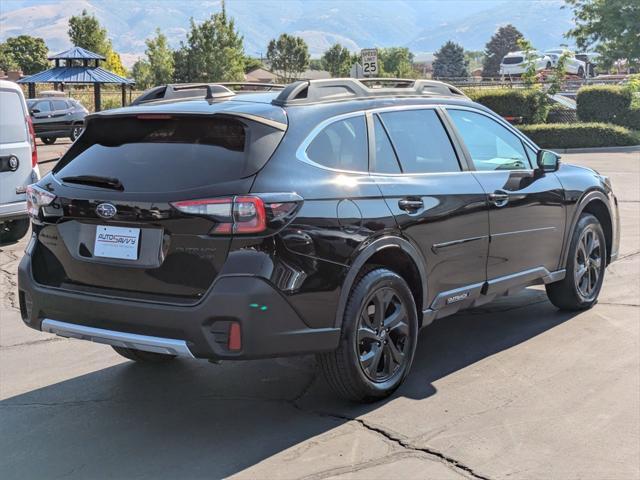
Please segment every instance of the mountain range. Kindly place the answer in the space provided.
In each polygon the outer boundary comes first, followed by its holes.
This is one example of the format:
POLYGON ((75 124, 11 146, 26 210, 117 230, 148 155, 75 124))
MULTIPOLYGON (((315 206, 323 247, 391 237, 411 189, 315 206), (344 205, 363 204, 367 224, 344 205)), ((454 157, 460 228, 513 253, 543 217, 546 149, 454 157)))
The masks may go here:
MULTIPOLYGON (((433 52, 448 40, 454 40, 469 50, 481 50, 499 26, 512 23, 539 49, 554 47, 567 42, 563 35, 572 25, 572 11, 563 7, 564 0, 354 0, 348 1, 326 0, 225 0, 227 13, 234 18, 237 27, 244 37, 246 54, 257 56, 265 55, 268 41, 284 32, 303 37, 308 44, 312 55, 316 57, 336 41, 353 50, 372 47, 407 46, 414 52, 433 52)), ((70 16, 80 14, 83 9, 95 15, 107 30, 115 48, 121 55, 125 64, 131 65, 145 50, 144 40, 158 28, 168 37, 171 45, 175 47, 185 38, 191 17, 198 23, 221 9, 221 0, 1 0, 0 5, 0 40, 21 34, 43 37, 52 53, 68 48, 67 23, 70 16)))

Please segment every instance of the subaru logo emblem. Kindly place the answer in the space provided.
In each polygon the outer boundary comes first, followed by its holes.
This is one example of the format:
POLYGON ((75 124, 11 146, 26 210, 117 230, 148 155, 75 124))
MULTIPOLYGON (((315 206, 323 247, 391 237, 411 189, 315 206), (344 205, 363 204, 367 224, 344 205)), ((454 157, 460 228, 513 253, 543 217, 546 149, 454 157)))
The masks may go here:
POLYGON ((115 216, 117 212, 116 208, 113 204, 107 203, 101 203, 96 207, 96 211, 97 215, 103 218, 111 218, 115 216))

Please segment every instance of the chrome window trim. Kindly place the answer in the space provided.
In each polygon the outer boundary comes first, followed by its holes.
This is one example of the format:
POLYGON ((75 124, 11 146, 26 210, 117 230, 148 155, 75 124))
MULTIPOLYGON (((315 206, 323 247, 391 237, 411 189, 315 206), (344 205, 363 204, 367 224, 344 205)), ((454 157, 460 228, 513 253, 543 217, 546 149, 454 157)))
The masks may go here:
MULTIPOLYGON (((371 108, 347 113, 328 118, 324 120, 314 127, 301 143, 296 150, 296 156, 298 160, 318 168, 333 172, 373 176, 401 176, 399 177, 434 175, 447 175, 465 173, 471 173, 471 170, 465 170, 462 165, 460 171, 448 172, 396 173, 381 173, 370 171, 357 171, 327 167, 312 160, 307 156, 306 151, 309 145, 322 130, 333 123, 349 118, 360 116, 364 116, 367 128, 369 134, 369 120, 366 116, 376 114, 396 111, 417 110, 436 110, 436 114, 440 108, 447 105, 438 103, 439 104, 417 105, 401 105, 371 108)), ((455 142, 447 128, 443 122, 443 128, 449 137, 455 154, 459 154, 457 150, 455 142)), ((366 144, 370 147, 370 139, 368 138, 366 144)), ((371 153, 369 150, 368 160, 370 161, 371 157, 371 153)), ((459 165, 461 161, 458 157, 459 165)))

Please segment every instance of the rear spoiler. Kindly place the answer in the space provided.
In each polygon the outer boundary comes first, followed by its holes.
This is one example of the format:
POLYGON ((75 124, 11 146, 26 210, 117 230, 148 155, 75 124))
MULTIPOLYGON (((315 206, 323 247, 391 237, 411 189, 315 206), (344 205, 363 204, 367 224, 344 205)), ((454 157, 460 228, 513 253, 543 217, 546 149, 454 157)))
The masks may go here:
POLYGON ((157 111, 151 112, 139 110, 130 111, 126 109, 119 109, 108 113, 106 111, 90 114, 85 117, 85 126, 94 119, 138 117, 137 118, 152 120, 155 118, 160 119, 166 119, 171 117, 192 116, 229 116, 248 120, 268 126, 281 131, 286 131, 289 126, 285 123, 280 122, 257 115, 247 113, 231 111, 222 111, 210 113, 185 111, 183 112, 165 112, 157 111))

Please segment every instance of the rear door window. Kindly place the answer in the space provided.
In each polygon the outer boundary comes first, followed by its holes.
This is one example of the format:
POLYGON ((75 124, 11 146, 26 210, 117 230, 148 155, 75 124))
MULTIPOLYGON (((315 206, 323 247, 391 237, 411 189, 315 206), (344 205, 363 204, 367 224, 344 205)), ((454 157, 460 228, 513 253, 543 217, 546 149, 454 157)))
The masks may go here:
POLYGON ((240 120, 229 116, 159 116, 155 118, 151 116, 146 118, 130 117, 109 117, 92 119, 83 134, 63 157, 53 171, 57 178, 88 175, 116 178, 121 181, 126 191, 141 192, 176 191, 195 188, 238 179, 255 174, 271 156, 283 135, 281 131, 257 122, 240 120))
POLYGON ((456 154, 448 135, 435 110, 430 109, 422 110, 407 110, 382 113, 381 118, 390 136, 398 156, 403 172, 408 173, 456 172, 461 170, 456 154))
POLYGON ((53 100, 52 102, 53 106, 53 110, 65 110, 69 108, 66 101, 62 100, 53 100))
POLYGON ((352 117, 336 121, 324 128, 311 142, 306 150, 307 157, 312 161, 323 166, 335 169, 362 172, 368 172, 368 154, 367 135, 365 119, 363 115, 352 117))
POLYGON ((21 99, 18 93, 13 91, 1 90, 0 93, 0 143, 9 143, 22 142, 27 139, 27 133, 25 115, 21 99))

